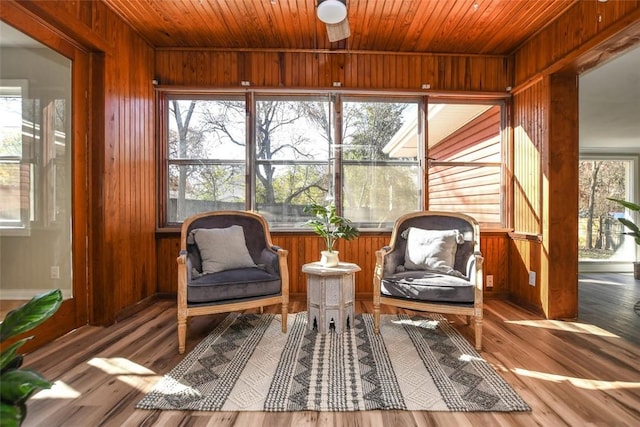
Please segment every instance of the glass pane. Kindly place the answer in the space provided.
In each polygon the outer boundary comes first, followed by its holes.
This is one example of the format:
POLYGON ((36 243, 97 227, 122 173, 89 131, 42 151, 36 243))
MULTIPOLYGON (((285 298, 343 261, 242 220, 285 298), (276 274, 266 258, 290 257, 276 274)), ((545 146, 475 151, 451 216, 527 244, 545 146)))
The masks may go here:
POLYGON ((302 227, 308 215, 303 212, 303 207, 312 200, 323 201, 326 196, 326 189, 330 187, 331 180, 329 175, 328 164, 326 163, 290 165, 258 165, 258 168, 269 167, 273 174, 273 186, 269 187, 261 181, 257 181, 256 198, 256 210, 266 217, 271 227, 293 228, 302 227), (267 197, 266 192, 268 188, 273 188, 274 193, 272 197, 275 202, 266 203, 267 197))
POLYGON ((428 114, 429 125, 428 156, 430 160, 428 171, 428 205, 430 210, 451 211, 468 214, 481 223, 499 226, 503 225, 502 169, 501 110, 499 105, 487 104, 434 103, 429 105, 428 114))
POLYGON ((365 228, 391 227, 399 215, 418 210, 420 205, 420 170, 418 166, 418 104, 413 102, 367 101, 349 101, 344 103, 344 133, 342 151, 342 199, 343 215, 350 219, 360 227, 365 228))
POLYGON ((429 169, 429 192, 430 202, 429 209, 436 211, 449 211, 467 214, 473 217, 480 223, 487 223, 500 224, 501 192, 500 174, 501 168, 497 166, 474 167, 462 166, 435 166, 429 169))
POLYGON ((329 97, 311 99, 259 98, 256 103, 256 115, 255 180, 256 184, 255 201, 255 209, 269 219, 270 226, 274 228, 300 226, 306 219, 302 211, 303 206, 311 202, 323 203, 333 192, 330 157, 333 149, 332 140, 333 129, 329 97))
POLYGON ((578 222, 579 232, 579 258, 581 262, 606 261, 635 261, 636 244, 631 237, 623 234, 625 228, 618 218, 625 218, 635 221, 631 213, 618 204, 607 199, 609 197, 628 200, 631 193, 629 178, 631 176, 632 160, 583 159, 579 163, 579 217, 578 222))
POLYGON ((245 103, 243 98, 225 98, 221 99, 192 100, 174 99, 168 100, 168 151, 169 157, 167 218, 170 223, 182 222, 187 217, 200 212, 225 209, 246 209, 245 156, 246 146, 245 103))
POLYGON ((188 217, 198 213, 219 210, 245 210, 245 167, 244 163, 240 164, 215 165, 207 164, 196 165, 169 164, 169 183, 170 193, 168 210, 169 218, 176 222, 182 221, 188 217), (182 200, 180 213, 178 215, 178 200, 182 200), (179 189, 184 189, 184 193, 180 194, 179 189))
POLYGON ((419 170, 418 165, 392 165, 378 164, 362 165, 343 163, 344 183, 343 201, 345 216, 361 227, 368 228, 391 227, 396 218, 405 213, 416 211, 419 204, 418 182, 419 170))
POLYGON ((19 162, 0 161, 0 200, 2 200, 0 207, 0 222, 7 228, 20 228, 22 223, 21 206, 21 170, 19 162))
POLYGON ((71 161, 72 156, 71 123, 72 64, 70 60, 4 23, 0 22, 0 62, 3 66, 0 71, 0 293, 0 318, 4 317, 6 310, 24 303, 36 294, 55 288, 61 289, 65 298, 72 296, 71 161))

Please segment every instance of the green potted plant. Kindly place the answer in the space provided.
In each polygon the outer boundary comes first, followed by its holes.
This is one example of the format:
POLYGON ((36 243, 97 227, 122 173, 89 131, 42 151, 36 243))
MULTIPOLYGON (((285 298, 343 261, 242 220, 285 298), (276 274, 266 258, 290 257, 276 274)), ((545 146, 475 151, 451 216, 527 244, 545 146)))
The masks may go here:
MULTIPOLYGON (((625 218, 621 217, 617 219, 630 230, 622 234, 624 234, 632 236, 637 246, 640 247, 640 229, 635 223, 625 218)), ((610 200, 615 202, 632 211, 640 212, 640 205, 632 202, 614 198, 607 198, 610 200)), ((640 280, 640 262, 636 261, 632 264, 634 264, 634 279, 640 280)))
POLYGON ((321 252, 321 264, 326 267, 333 267, 337 266, 339 262, 338 253, 334 248, 335 243, 340 239, 351 240, 356 238, 359 234, 358 229, 352 225, 350 220, 337 214, 335 205, 332 203, 326 206, 313 203, 305 206, 303 210, 306 213, 310 213, 313 217, 306 222, 305 225, 313 228, 315 233, 325 240, 326 250, 321 252))
POLYGON ((33 337, 23 338, 9 344, 5 343, 6 340, 28 331, 50 318, 58 309, 62 302, 62 292, 58 289, 37 295, 25 304, 9 312, 0 324, 0 340, 2 347, 0 354, 0 425, 5 426, 20 426, 26 417, 26 401, 36 390, 50 388, 52 384, 35 371, 28 369, 22 369, 23 356, 17 353, 18 348, 33 337))

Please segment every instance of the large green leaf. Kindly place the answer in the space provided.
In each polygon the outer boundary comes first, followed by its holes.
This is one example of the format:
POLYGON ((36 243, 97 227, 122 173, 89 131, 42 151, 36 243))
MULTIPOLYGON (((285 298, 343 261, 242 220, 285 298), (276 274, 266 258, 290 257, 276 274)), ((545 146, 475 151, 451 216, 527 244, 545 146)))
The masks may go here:
POLYGON ((27 341, 33 337, 29 337, 18 341, 7 348, 4 348, 0 354, 0 371, 4 370, 7 367, 11 364, 14 369, 20 367, 20 363, 16 367, 16 362, 12 362, 16 359, 17 349, 27 341))
POLYGON ((640 211, 640 205, 627 201, 621 199, 611 198, 607 198, 610 200, 616 202, 625 207, 633 211, 640 211))
POLYGON ((51 291, 34 296, 30 301, 18 308, 9 312, 4 320, 0 325, 0 341, 3 341, 11 337, 27 331, 35 327, 43 322, 53 315, 58 309, 62 302, 62 294, 59 288, 51 291))
POLYGON ((628 234, 637 235, 640 231, 639 227, 637 226, 632 222, 624 218, 618 218, 618 220, 632 231, 633 232, 628 234))
POLYGON ((12 405, 4 402, 0 402, 0 427, 16 427, 20 425, 25 415, 22 405, 12 405))
POLYGON ((0 397, 2 401, 17 404, 23 403, 30 397, 32 393, 38 389, 46 389, 50 388, 52 384, 41 376, 40 374, 34 371, 26 369, 18 369, 5 372, 0 377, 0 397))

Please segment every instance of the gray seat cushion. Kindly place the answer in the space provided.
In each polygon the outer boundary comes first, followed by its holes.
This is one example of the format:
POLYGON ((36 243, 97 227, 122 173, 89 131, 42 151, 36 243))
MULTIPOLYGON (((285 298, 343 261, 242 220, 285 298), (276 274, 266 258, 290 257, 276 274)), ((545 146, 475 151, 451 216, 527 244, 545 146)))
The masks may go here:
POLYGON ((195 303, 214 302, 271 295, 278 295, 281 291, 281 282, 280 278, 260 268, 243 268, 239 269, 227 270, 216 273, 206 274, 191 280, 187 285, 187 303, 195 303))
POLYGON ((412 270, 408 271, 399 272, 381 279, 381 294, 388 296, 431 302, 473 303, 475 291, 473 284, 466 280, 450 275, 433 272, 412 270))

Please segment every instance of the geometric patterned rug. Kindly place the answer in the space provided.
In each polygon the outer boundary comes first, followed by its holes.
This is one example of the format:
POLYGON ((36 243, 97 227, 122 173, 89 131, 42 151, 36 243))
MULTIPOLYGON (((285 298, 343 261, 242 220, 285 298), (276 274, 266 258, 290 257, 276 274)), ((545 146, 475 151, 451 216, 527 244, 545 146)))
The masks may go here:
POLYGON ((321 334, 307 330, 306 311, 288 316, 288 333, 281 333, 281 315, 231 313, 139 402, 135 408, 150 409, 215 411, 347 411, 377 410, 448 411, 531 411, 529 406, 520 397, 452 326, 441 315, 418 316, 396 315, 382 315, 380 335, 373 334, 373 318, 371 314, 357 314, 350 328, 344 333, 321 334))

